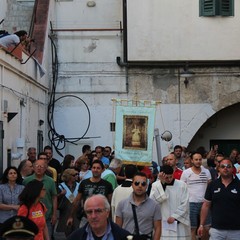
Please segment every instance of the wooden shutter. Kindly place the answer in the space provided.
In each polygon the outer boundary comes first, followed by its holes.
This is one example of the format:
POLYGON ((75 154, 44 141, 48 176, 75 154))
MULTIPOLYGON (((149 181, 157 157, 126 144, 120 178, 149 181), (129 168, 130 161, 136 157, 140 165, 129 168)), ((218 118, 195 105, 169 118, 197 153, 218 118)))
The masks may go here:
POLYGON ((220 15, 225 16, 233 16, 234 14, 234 0, 221 0, 220 3, 220 15))
POLYGON ((216 0, 199 0, 200 10, 200 16, 215 16, 216 14, 216 0))

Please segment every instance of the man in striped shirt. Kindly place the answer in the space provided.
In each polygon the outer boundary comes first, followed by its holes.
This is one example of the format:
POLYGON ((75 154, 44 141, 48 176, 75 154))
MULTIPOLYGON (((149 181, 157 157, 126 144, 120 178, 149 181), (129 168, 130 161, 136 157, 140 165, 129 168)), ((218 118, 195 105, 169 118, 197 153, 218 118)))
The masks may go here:
MULTIPOLYGON (((208 184, 211 180, 211 175, 208 169, 204 168, 202 165, 202 156, 199 152, 194 152, 191 156, 192 167, 185 170, 183 172, 180 180, 184 181, 187 184, 189 192, 190 213, 191 229, 192 240, 196 240, 196 231, 199 225, 200 219, 200 213, 202 204, 204 200, 204 195, 208 184)), ((208 239, 208 230, 210 226, 211 222, 210 215, 205 222, 205 226, 206 232, 203 234, 202 239, 208 239)))

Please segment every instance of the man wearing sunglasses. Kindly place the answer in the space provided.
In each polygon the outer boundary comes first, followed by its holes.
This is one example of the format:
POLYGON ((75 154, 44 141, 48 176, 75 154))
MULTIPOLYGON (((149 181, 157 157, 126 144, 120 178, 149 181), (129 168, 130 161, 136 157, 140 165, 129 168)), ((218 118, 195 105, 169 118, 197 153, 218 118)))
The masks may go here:
POLYGON ((198 229, 198 233, 201 237, 202 234, 206 217, 210 209, 212 214, 212 223, 210 231, 210 240, 226 239, 231 240, 239 240, 240 232, 240 182, 238 178, 233 176, 233 171, 234 167, 230 159, 224 158, 219 164, 218 170, 219 170, 220 177, 209 184, 206 190, 204 202, 202 206, 201 213, 200 227, 198 229))
POLYGON ((116 223, 121 227, 128 231, 132 234, 137 235, 144 235, 145 239, 159 240, 161 235, 161 212, 159 204, 152 199, 148 197, 146 193, 147 189, 147 177, 145 173, 139 172, 133 178, 132 189, 133 187, 133 193, 127 198, 120 201, 117 207, 116 212, 116 223), (136 216, 134 210, 135 208, 136 216))

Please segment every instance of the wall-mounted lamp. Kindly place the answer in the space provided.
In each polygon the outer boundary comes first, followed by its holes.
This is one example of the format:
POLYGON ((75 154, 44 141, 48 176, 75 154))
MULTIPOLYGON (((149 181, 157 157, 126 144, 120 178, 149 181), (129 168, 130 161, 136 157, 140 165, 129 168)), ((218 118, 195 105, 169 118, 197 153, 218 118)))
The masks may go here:
POLYGON ((96 2, 94 1, 88 1, 87 4, 88 7, 95 7, 96 6, 96 2))
POLYGON ((172 133, 169 131, 168 130, 164 131, 161 135, 161 139, 168 142, 171 141, 172 137, 172 133))
POLYGON ((187 65, 183 68, 185 69, 181 72, 180 73, 180 77, 185 78, 184 82, 185 88, 187 88, 189 83, 188 77, 189 78, 190 78, 194 76, 195 74, 195 72, 191 71, 188 69, 188 65, 187 65))

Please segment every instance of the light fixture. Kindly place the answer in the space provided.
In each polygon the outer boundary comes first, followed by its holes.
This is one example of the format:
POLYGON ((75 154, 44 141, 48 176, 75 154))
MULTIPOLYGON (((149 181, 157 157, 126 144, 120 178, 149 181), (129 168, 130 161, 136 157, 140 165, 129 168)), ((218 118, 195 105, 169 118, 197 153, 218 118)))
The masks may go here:
POLYGON ((172 137, 172 133, 169 131, 168 130, 164 131, 161 135, 161 139, 168 142, 171 141, 172 137))

